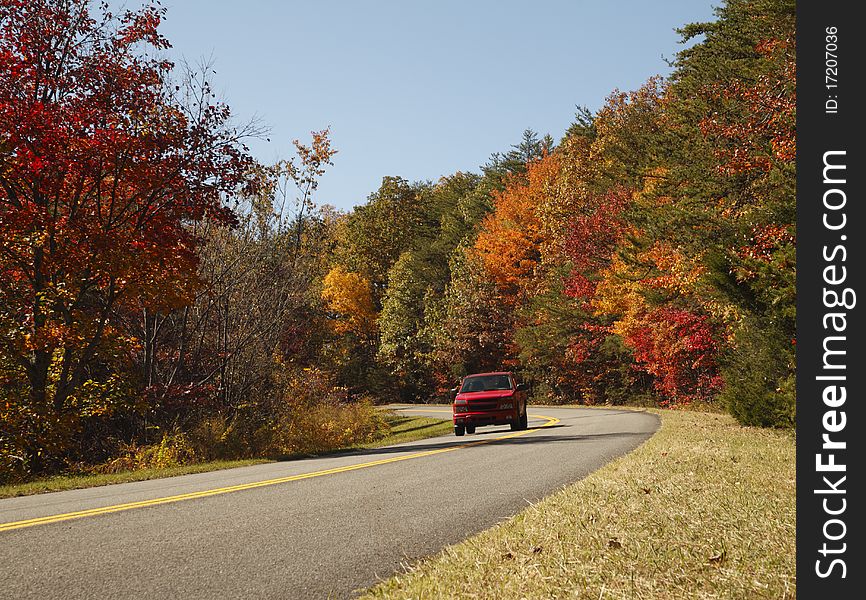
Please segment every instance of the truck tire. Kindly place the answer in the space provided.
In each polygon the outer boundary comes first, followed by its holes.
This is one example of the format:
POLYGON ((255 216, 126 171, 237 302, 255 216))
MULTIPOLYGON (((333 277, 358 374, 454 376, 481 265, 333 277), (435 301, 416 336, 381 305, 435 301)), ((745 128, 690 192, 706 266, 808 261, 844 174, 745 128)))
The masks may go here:
POLYGON ((528 428, 528 415, 525 411, 522 416, 520 418, 520 429, 524 430, 528 428))
POLYGON ((467 434, 474 434, 476 430, 476 427, 473 425, 467 425, 465 428, 467 434))
POLYGON ((454 428, 454 432, 456 436, 463 436, 465 432, 465 430, 464 426, 460 425, 455 425, 454 428))

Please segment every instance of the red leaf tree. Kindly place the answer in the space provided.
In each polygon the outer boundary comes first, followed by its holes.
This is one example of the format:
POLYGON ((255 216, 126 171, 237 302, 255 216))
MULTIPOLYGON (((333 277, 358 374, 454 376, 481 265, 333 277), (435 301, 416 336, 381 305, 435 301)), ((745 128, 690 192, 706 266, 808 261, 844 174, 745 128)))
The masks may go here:
POLYGON ((603 271, 610 265, 613 254, 625 231, 625 219, 623 213, 630 203, 632 194, 630 188, 616 187, 603 195, 590 197, 580 213, 573 218, 564 244, 565 253, 572 260, 572 272, 566 280, 566 293, 575 298, 590 302, 595 294, 597 283, 603 271))
POLYGON ((635 350, 635 359, 641 369, 655 376, 654 386, 664 399, 661 405, 676 404, 687 404, 696 400, 709 401, 721 390, 723 383, 716 363, 719 347, 716 329, 708 317, 671 306, 663 306, 643 315, 629 331, 626 340, 635 350))
POLYGON ((28 385, 19 407, 47 427, 80 409, 75 397, 95 363, 108 361, 124 340, 112 327, 112 315, 122 304, 159 309, 187 302, 195 282, 195 241, 188 224, 201 219, 232 221, 232 212, 221 205, 221 195, 239 187, 251 161, 239 140, 245 132, 229 127, 229 108, 215 101, 207 81, 193 74, 178 86, 171 81, 172 64, 155 56, 170 45, 157 31, 164 10, 151 5, 115 17, 105 6, 95 11, 87 0, 0 0, 0 297, 0 349, 4 363, 18 369, 28 385))

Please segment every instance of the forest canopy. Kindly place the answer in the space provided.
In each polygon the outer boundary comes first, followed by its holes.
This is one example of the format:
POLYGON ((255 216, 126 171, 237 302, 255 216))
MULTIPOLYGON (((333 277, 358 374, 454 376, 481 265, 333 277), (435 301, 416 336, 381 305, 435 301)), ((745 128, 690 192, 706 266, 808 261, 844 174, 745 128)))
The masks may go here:
POLYGON ((532 402, 680 406, 697 403, 723 407, 745 425, 793 427, 795 415, 795 4, 788 0, 727 0, 713 22, 685 25, 680 32, 685 45, 667 77, 654 76, 636 91, 613 90, 598 111, 579 108, 560 141, 528 130, 511 148, 494 152, 478 173, 457 172, 433 182, 383 176, 381 187, 347 214, 318 203, 317 186, 335 154, 328 130, 312 132, 310 141, 295 141, 296 156, 272 165, 258 164, 243 143, 254 130, 234 125, 228 105, 217 100, 204 72, 182 71, 158 56, 169 43, 158 31, 167 11, 156 4, 115 16, 85 0, 33 2, 0 0, 0 425, 0 481, 62 471, 141 465, 154 447, 169 448, 177 461, 278 454, 341 445, 375 429, 374 403, 444 401, 461 375, 488 370, 513 370, 530 386, 532 402))

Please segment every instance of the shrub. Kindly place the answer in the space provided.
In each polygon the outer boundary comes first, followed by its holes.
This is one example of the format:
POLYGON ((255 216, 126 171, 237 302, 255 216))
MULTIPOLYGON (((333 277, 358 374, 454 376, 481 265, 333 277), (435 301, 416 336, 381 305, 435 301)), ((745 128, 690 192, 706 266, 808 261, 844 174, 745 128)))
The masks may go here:
POLYGON ((265 453, 272 455, 280 455, 300 453, 316 453, 373 441, 382 436, 382 432, 387 427, 383 418, 368 400, 347 404, 320 404, 308 407, 294 406, 285 417, 277 421, 270 446, 265 453))
MULTIPOLYGON (((379 438, 388 427, 370 398, 352 399, 347 389, 336 384, 333 374, 316 368, 287 369, 280 378, 281 393, 277 398, 269 402, 263 415, 260 407, 255 429, 243 433, 254 456, 280 456, 321 452, 368 442, 379 438)), ((241 421, 237 426, 242 429, 247 428, 247 423, 241 421)))
POLYGON ((105 463, 96 466, 89 470, 98 473, 107 473, 154 468, 166 468, 199 462, 196 454, 186 434, 177 430, 164 433, 159 443, 150 445, 139 446, 133 444, 127 445, 122 455, 105 463))
POLYGON ((793 427, 795 423, 796 396, 793 342, 768 327, 755 327, 747 322, 740 327, 735 338, 734 348, 729 354, 722 372, 725 382, 725 388, 720 397, 730 412, 741 424, 768 427, 793 427))

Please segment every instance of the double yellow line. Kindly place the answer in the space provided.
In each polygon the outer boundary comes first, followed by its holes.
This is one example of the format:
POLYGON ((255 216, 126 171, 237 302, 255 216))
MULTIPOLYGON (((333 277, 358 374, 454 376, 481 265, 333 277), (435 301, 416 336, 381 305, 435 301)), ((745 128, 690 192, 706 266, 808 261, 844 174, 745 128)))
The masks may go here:
MULTIPOLYGON (((444 453, 516 437, 531 433, 532 428, 488 439, 458 444, 444 448, 419 452, 373 461, 301 474, 183 494, 107 506, 5 523, 0 523, 0 532, 15 530, 43 524, 55 523, 88 517, 202 498, 296 481, 356 470, 444 453)), ((536 415, 529 415, 535 418, 548 420, 542 427, 550 426, 560 422, 558 418, 536 415)), ((428 410, 419 410, 419 412, 432 412, 428 410)))

